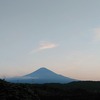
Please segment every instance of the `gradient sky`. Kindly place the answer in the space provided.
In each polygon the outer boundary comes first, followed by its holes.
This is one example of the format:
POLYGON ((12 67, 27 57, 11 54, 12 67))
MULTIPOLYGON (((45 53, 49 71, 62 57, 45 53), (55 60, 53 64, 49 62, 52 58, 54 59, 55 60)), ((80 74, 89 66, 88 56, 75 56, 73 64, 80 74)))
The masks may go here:
POLYGON ((0 0, 0 76, 2 77, 23 75, 32 72, 41 67, 45 67, 49 69, 65 76, 77 79, 88 80, 100 80, 100 0, 0 0))

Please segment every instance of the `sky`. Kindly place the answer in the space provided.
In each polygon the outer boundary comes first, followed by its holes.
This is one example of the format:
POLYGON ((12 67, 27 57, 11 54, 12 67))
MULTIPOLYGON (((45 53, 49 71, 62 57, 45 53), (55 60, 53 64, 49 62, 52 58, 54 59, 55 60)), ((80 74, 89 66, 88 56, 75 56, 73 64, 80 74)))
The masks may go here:
POLYGON ((41 67, 45 67, 59 74, 69 77, 82 80, 95 80, 100 81, 100 0, 0 0, 0 77, 17 76, 25 75, 26 74, 34 71, 41 67))

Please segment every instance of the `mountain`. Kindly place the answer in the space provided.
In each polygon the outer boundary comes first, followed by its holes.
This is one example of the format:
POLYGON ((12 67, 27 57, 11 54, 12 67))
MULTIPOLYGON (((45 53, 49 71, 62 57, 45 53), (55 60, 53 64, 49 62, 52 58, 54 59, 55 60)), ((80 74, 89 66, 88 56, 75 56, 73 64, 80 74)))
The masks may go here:
POLYGON ((34 72, 31 73, 20 77, 12 78, 8 79, 8 81, 13 82, 28 83, 66 83, 71 82, 76 80, 71 78, 70 78, 57 74, 54 72, 46 68, 43 67, 39 69, 34 72))

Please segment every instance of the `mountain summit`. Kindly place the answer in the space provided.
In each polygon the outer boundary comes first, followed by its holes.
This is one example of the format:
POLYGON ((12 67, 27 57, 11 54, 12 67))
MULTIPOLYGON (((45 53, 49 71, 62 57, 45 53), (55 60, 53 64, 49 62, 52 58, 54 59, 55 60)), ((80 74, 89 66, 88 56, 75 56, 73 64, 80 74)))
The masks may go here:
POLYGON ((57 74, 50 70, 44 67, 43 67, 39 69, 34 72, 31 73, 24 76, 25 77, 34 77, 35 76, 41 78, 39 77, 43 78, 50 77, 50 76, 57 75, 57 74))
POLYGON ((16 78, 11 79, 11 81, 23 83, 66 83, 71 82, 76 80, 74 79, 72 79, 61 75, 57 74, 54 72, 46 68, 43 67, 33 72, 23 76, 16 78))

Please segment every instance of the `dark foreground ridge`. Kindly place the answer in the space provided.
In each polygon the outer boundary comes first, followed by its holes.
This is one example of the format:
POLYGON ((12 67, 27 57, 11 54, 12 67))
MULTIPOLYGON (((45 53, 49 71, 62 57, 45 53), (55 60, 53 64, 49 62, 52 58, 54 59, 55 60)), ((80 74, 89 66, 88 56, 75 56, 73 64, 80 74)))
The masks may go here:
POLYGON ((0 100, 40 100, 39 97, 35 94, 33 89, 30 88, 32 87, 24 84, 17 84, 9 83, 3 80, 0 80, 0 100))
POLYGON ((3 80, 0 80, 0 100, 100 100, 100 82, 86 81, 73 82, 65 84, 54 83, 48 84, 22 84, 16 83, 18 84, 12 83, 10 83, 3 80))

